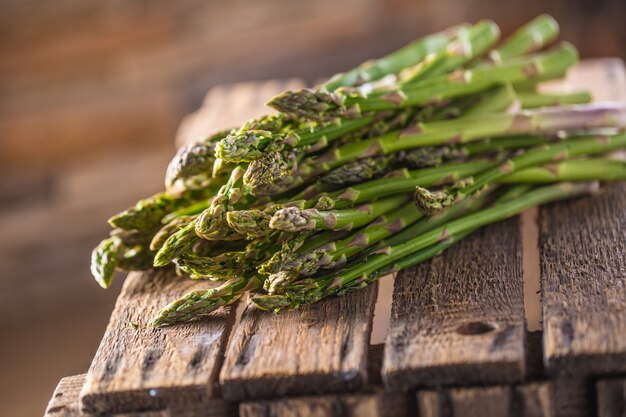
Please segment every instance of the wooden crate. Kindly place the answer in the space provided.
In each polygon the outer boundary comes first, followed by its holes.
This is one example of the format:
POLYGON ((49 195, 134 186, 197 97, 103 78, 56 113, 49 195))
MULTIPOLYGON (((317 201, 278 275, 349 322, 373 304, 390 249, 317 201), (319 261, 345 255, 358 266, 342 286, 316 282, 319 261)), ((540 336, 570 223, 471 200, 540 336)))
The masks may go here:
MULTIPOLYGON (((278 315, 257 310, 250 303, 224 308, 205 319, 165 329, 147 328, 147 320, 166 302, 204 284, 163 271, 129 274, 103 339, 88 373, 62 379, 53 396, 45 416, 72 416, 98 414, 159 416, 418 416, 426 417, 493 416, 624 416, 626 375, 626 183, 608 185, 599 196, 549 205, 538 210, 538 259, 522 253, 522 235, 529 236, 521 227, 518 217, 486 227, 432 260, 396 275, 392 298, 391 317, 385 345, 370 345, 378 287, 374 284, 362 290, 278 315), (543 332, 527 332, 524 292, 531 278, 523 266, 536 263, 540 268, 543 332)), ((260 98, 299 84, 295 81, 237 85, 214 90, 205 101, 205 107, 185 120, 179 131, 178 141, 196 140, 218 127, 221 120, 234 125, 263 110, 260 98)), ((552 88, 567 89, 583 86, 591 88, 597 100, 626 101, 626 72, 620 60, 607 59, 582 62, 564 83, 552 88)))

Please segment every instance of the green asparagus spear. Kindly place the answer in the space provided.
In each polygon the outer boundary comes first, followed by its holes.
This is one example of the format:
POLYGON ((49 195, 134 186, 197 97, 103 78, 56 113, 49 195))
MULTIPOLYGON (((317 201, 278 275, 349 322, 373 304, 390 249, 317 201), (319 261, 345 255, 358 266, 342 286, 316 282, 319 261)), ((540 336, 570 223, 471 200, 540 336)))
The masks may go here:
POLYGON ((489 55, 491 62, 501 62, 512 58, 517 57, 538 51, 556 39, 559 34, 559 25, 553 17, 543 13, 520 28, 512 35, 502 43, 502 45, 492 51, 489 55))
POLYGON ((549 106, 557 106, 577 104, 586 104, 592 101, 591 95, 587 92, 579 92, 559 94, 538 93, 534 92, 521 91, 516 93, 521 105, 523 109, 528 109, 549 106))
POLYGON ((214 288, 206 290, 199 290, 191 292, 179 299, 173 302, 160 311, 152 321, 152 326, 159 327, 185 322, 198 317, 209 314, 219 308, 233 303, 239 299, 245 292, 259 288, 262 284, 262 278, 255 276, 250 277, 243 277, 233 278, 214 288))
POLYGON ((479 227, 511 217, 530 207, 577 196, 587 194, 597 188, 597 184, 581 183, 577 184, 561 183, 562 184, 547 186, 531 191, 519 198, 492 206, 452 221, 399 245, 388 247, 364 260, 341 271, 319 278, 311 278, 298 281, 286 286, 282 295, 256 295, 251 299, 257 306, 263 309, 279 311, 318 301, 324 297, 340 294, 350 289, 357 288, 367 284, 367 277, 408 256, 416 254, 420 251, 446 241, 452 237, 472 231, 479 227))
POLYGON ((498 166, 488 169, 476 176, 470 181, 449 187, 445 190, 432 192, 420 186, 416 187, 414 197, 417 207, 427 214, 437 211, 481 190, 488 185, 518 170, 568 158, 609 152, 626 147, 626 134, 622 133, 614 136, 602 136, 584 137, 567 140, 561 143, 544 145, 531 149, 518 156, 509 159, 498 166))
POLYGON ((123 249, 122 241, 118 236, 113 236, 103 240, 92 252, 91 257, 91 272, 100 286, 106 289, 110 286, 117 264, 118 257, 123 249))
POLYGON ((366 97, 354 91, 333 93, 303 89, 297 92, 285 92, 273 98, 268 104, 281 112, 305 119, 316 120, 357 117, 361 113, 394 109, 420 105, 435 101, 458 97, 483 91, 498 84, 507 83, 513 84, 539 77, 559 76, 579 60, 576 49, 569 44, 563 44, 554 50, 527 57, 518 58, 499 65, 457 72, 451 75, 442 75, 426 79, 410 85, 397 87, 386 92, 374 93, 366 97))
POLYGON ((498 41, 500 33, 499 27, 494 22, 486 20, 478 23, 467 29, 463 28, 459 30, 457 36, 446 48, 441 50, 426 57, 425 60, 415 66, 406 68, 400 72, 401 84, 409 85, 420 81, 429 77, 448 73, 464 65, 477 57, 481 56, 498 41))
POLYGON ((499 182, 515 184, 522 183, 546 183, 564 181, 590 181, 594 180, 607 181, 626 180, 626 162, 622 160, 603 158, 596 158, 594 159, 567 160, 542 166, 533 167, 520 170, 512 173, 500 179, 499 182))
POLYGON ((417 64, 423 60, 428 54, 434 53, 444 48, 458 35, 459 31, 464 29, 465 25, 458 25, 417 40, 395 52, 377 60, 369 61, 354 69, 347 72, 336 75, 323 85, 323 88, 328 91, 333 91, 341 87, 353 87, 368 82, 379 79, 387 75, 397 73, 404 68, 417 64))
POLYGON ((352 209, 322 211, 315 209, 306 209, 302 210, 297 207, 287 207, 277 211, 272 217, 269 224, 272 229, 280 230, 290 232, 318 230, 350 230, 368 223, 379 216, 406 202, 406 195, 402 194, 401 195, 385 198, 368 204, 364 204, 352 209))
POLYGON ((169 213, 181 208, 186 207, 198 201, 207 199, 213 194, 213 190, 210 186, 206 188, 192 189, 183 190, 178 192, 164 192, 156 194, 149 198, 139 201, 135 206, 120 213, 110 218, 109 223, 114 227, 125 230, 137 230, 145 232, 155 232, 162 227, 162 219, 169 213))

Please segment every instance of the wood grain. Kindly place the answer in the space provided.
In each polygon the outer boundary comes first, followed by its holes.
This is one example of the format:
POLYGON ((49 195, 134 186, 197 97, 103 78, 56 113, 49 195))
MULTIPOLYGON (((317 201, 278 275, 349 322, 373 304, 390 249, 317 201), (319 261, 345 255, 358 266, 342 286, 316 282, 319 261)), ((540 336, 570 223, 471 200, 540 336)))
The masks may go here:
MULTIPOLYGON (((600 195, 571 202, 565 202, 544 207, 540 211, 540 253, 542 288, 545 356, 544 361, 551 373, 563 373, 573 369, 579 377, 591 373, 626 371, 626 311, 623 307, 626 303, 626 208, 626 186, 623 182, 608 186, 600 195)), ((603 59, 585 62, 568 77, 572 85, 588 84, 596 100, 626 101, 626 71, 623 61, 616 59, 603 59)))
POLYGON ((79 374, 81 375, 69 376, 61 379, 61 380, 55 389, 45 412, 44 417, 67 417, 80 415, 80 411, 79 394, 85 379, 85 374, 79 374))
POLYGON ((626 378, 603 379, 596 383, 597 403, 597 407, 598 417, 622 417, 626 415, 626 378))
POLYGON ((472 417, 476 416, 487 417, 505 417, 509 416, 522 417, 553 417, 553 409, 549 383, 531 383, 522 385, 510 386, 478 387, 468 388, 457 388, 446 390, 430 390, 418 391, 417 396, 418 412, 420 417, 472 417))
POLYGON ((222 309, 207 317, 187 324, 160 329, 148 327, 149 321, 164 305, 190 291, 207 287, 207 283, 178 277, 171 269, 155 272, 131 273, 127 278, 102 341, 89 370, 81 395, 82 404, 89 412, 120 412, 164 408, 171 404, 186 404, 205 400, 211 396, 230 328, 234 318, 234 310, 230 308, 222 309))
POLYGON ((383 378, 387 387, 394 390, 406 390, 417 387, 444 384, 498 383, 520 381, 524 373, 524 321, 519 220, 515 218, 482 229, 434 259, 411 269, 398 273, 395 284, 390 329, 386 344, 383 366, 383 378))
POLYGON ((312 394, 342 392, 363 388, 367 382, 367 357, 377 286, 372 285, 364 289, 339 298, 330 298, 317 303, 279 314, 265 312, 248 305, 243 313, 239 326, 235 329, 220 376, 224 398, 232 400, 279 396, 295 394, 312 394))
POLYGON ((240 417, 342 417, 346 416, 357 417, 378 417, 382 415, 379 409, 379 404, 378 397, 373 394, 353 394, 351 395, 332 395, 312 397, 289 398, 273 401, 248 402, 240 404, 240 417))
MULTIPOLYGON (((114 414, 107 414, 107 416, 114 417, 234 417, 238 416, 238 405, 233 403, 228 403, 220 399, 211 398, 207 400, 184 405, 176 404, 165 410, 144 411, 128 413, 114 414)), ((44 417, 88 417, 93 415, 82 411, 79 399, 79 395, 85 381, 86 374, 64 377, 59 383, 55 390, 47 408, 44 417)))
MULTIPOLYGON (((62 378, 59 382, 47 407, 45 412, 44 417, 87 417, 92 415, 81 411, 79 396, 80 391, 85 381, 86 374, 81 374, 62 378)), ((131 413, 117 414, 111 417, 170 417, 171 415, 168 411, 164 410, 158 411, 145 411, 138 413, 131 413)))
POLYGON ((540 210, 540 240, 544 333, 544 358, 549 371, 553 373, 574 372, 578 375, 626 371, 626 291, 626 202, 626 182, 607 185, 600 194, 588 198, 546 206, 540 210))

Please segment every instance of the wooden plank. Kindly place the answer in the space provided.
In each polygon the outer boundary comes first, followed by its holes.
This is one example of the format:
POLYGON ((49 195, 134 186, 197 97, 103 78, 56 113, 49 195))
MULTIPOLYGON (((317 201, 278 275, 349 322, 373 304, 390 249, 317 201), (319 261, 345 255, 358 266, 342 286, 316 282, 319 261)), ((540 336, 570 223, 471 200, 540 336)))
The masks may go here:
POLYGON ((596 383, 598 417, 621 417, 626 416, 626 378, 617 378, 613 379, 609 379, 601 380, 596 383))
POLYGON ((467 416, 496 417, 507 416, 510 399, 510 390, 506 387, 490 387, 488 388, 474 388, 456 389, 436 391, 429 390, 425 391, 419 391, 417 395, 418 409, 420 417, 458 417, 467 416))
POLYGON ((313 396, 296 397, 273 400, 265 400, 240 403, 240 417, 287 417, 296 416, 300 417, 329 416, 342 417, 346 416, 357 417, 361 416, 390 417, 405 417, 414 414, 411 410, 409 394, 397 392, 393 393, 377 390, 356 394, 348 394, 313 396))
POLYGON ((462 417, 466 416, 497 417, 515 416, 520 417, 549 417, 553 416, 550 384, 538 382, 514 386, 504 386, 461 388, 417 391, 418 416, 423 417, 462 417))
MULTIPOLYGON (((85 380, 86 374, 81 374, 62 378, 59 382, 47 407, 45 412, 44 417, 87 417, 92 415, 81 411, 79 398, 79 394, 85 380)), ((133 413, 117 414, 111 417, 170 417, 171 415, 167 410, 157 410, 155 411, 143 411, 139 413, 133 413)))
MULTIPOLYGON (((626 218, 623 213, 626 208, 625 183, 618 183, 607 187, 600 195, 575 201, 551 205, 540 210, 540 248, 545 350, 545 362, 551 372, 560 373, 570 370, 579 375, 626 370, 626 313, 622 306, 626 303, 626 218)), ((616 59, 605 59, 586 62, 573 74, 568 77, 573 85, 587 84, 592 91, 596 100, 626 101, 626 71, 623 61, 616 59)))
POLYGON ((593 383, 587 378, 575 375, 551 377, 551 381, 554 388, 554 412, 556 417, 588 417, 594 415, 594 396, 593 383))
POLYGON ((381 416, 378 397, 373 394, 353 394, 351 395, 333 395, 312 397, 288 398, 272 401, 245 402, 240 405, 240 417, 342 417, 346 416, 357 417, 376 417, 381 416))
POLYGON ((551 205, 540 209, 540 238, 544 332, 544 353, 546 366, 553 373, 572 372, 578 375, 626 371, 626 295, 626 215, 626 183, 608 184, 599 195, 583 199, 551 205))
POLYGON ((205 400, 211 397, 230 328, 234 319, 234 308, 222 309, 204 319, 169 328, 157 329, 149 327, 149 321, 164 305, 190 291, 207 287, 208 283, 179 277, 172 270, 166 270, 131 273, 127 278, 102 341, 89 370, 81 395, 82 405, 90 412, 122 412, 163 408, 171 404, 186 404, 205 400))
MULTIPOLYGON (((541 269, 544 335, 544 362, 553 377, 555 415, 560 416, 588 416, 594 413, 593 384, 586 375, 623 370, 626 366, 626 341, 623 336, 626 331, 626 312, 622 307, 626 299, 624 250, 626 245, 624 235, 625 220, 623 215, 625 204, 623 193, 624 183, 612 185, 599 196, 551 205, 540 209, 539 214, 540 242, 539 247, 541 269)), ((623 61, 619 59, 585 60, 571 72, 560 88, 574 90, 582 87, 590 89, 596 101, 626 101, 626 72, 623 61)))
POLYGON ((317 303, 279 314, 264 312, 248 304, 242 316, 241 322, 234 332, 220 377, 224 397, 231 400, 281 396, 285 395, 331 393, 361 389, 367 384, 367 354, 377 290, 376 284, 339 298, 330 298, 317 303))
POLYGON ((405 390, 419 386, 446 384, 497 383, 521 381, 524 373, 524 321, 519 220, 515 218, 482 229, 433 260, 398 274, 395 285, 390 329, 386 344, 383 366, 383 378, 388 388, 405 390))
POLYGON ((260 400, 240 403, 240 417, 280 417, 297 416, 302 417, 325 416, 335 416, 339 417, 348 416, 404 417, 412 415, 412 402, 408 393, 394 392, 386 392, 378 389, 356 394, 347 394, 312 396, 289 397, 273 400, 260 400))
POLYGON ((78 375, 62 378, 55 389, 46 409, 44 417, 67 417, 80 415, 80 405, 78 400, 80 391, 83 385, 85 377, 85 374, 78 375))
MULTIPOLYGON (((238 415, 238 409, 237 404, 232 403, 228 403, 220 399, 210 399, 207 401, 190 404, 183 407, 176 405, 170 408, 162 410, 143 411, 132 413, 128 413, 108 415, 112 417, 234 417, 238 415)), ((87 417, 92 415, 81 411, 79 396, 81 389, 84 385, 86 374, 64 377, 59 383, 55 390, 46 410, 44 417, 87 417)))

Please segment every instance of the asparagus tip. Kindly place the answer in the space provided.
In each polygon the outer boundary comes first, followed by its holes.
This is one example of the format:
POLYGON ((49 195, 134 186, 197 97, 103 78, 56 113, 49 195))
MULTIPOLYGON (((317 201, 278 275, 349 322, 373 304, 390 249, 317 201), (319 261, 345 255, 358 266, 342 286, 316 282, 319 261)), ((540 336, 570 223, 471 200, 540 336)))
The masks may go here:
POLYGON ((103 240, 92 252, 90 271, 100 286, 105 289, 109 289, 117 264, 117 260, 122 250, 123 245, 121 239, 115 235, 103 240))
POLYGON ((428 189, 418 186, 417 186, 414 193, 414 201, 417 208, 425 214, 431 214, 442 209, 444 206, 444 201, 446 196, 445 192, 439 191, 429 191, 428 189))
POLYGON ((294 232, 313 229, 314 225, 313 222, 309 219, 308 210, 302 210, 296 207, 285 207, 274 214, 270 220, 269 224, 270 228, 290 232, 294 232))

